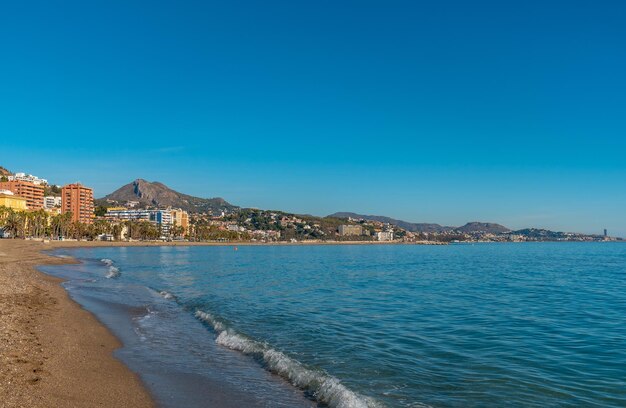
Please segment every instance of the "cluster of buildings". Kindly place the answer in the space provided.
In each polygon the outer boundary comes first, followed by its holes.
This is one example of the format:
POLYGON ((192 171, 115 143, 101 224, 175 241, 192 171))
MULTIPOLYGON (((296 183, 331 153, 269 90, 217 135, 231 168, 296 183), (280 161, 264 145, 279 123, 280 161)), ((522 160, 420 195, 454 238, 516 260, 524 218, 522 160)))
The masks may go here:
POLYGON ((47 180, 25 173, 17 173, 3 178, 0 182, 0 206, 2 206, 21 211, 36 211, 42 209, 52 214, 71 213, 71 220, 89 224, 94 219, 94 209, 93 190, 79 183, 68 184, 58 189, 61 195, 44 195, 48 186, 47 180))
POLYGON ((113 222, 126 221, 147 221, 157 226, 163 236, 170 235, 172 226, 178 226, 182 228, 181 235, 186 234, 189 230, 189 216, 186 211, 179 209, 134 209, 135 205, 131 207, 114 207, 108 208, 104 218, 109 221, 113 222))
POLYGON ((109 208, 104 216, 96 217, 93 193, 92 189, 79 183, 73 183, 62 186, 49 186, 47 180, 30 174, 22 173, 17 173, 3 176, 0 180, 0 205, 14 210, 27 212, 43 210, 51 215, 71 213, 71 221, 86 224, 91 224, 97 219, 102 219, 115 223, 132 220, 141 221, 147 221, 158 227, 162 236, 168 236, 175 225, 181 227, 177 232, 182 235, 186 234, 189 230, 189 216, 187 212, 179 209, 135 209, 140 202, 128 202, 125 207, 119 207, 109 208))

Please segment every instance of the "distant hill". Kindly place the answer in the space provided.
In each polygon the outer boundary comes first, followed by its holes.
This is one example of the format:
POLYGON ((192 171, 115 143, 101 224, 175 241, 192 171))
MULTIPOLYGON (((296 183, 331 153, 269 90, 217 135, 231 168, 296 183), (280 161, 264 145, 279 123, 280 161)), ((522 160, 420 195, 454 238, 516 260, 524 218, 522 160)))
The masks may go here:
POLYGON ((568 234, 561 232, 557 232, 549 230, 536 228, 527 228, 519 230, 513 231, 512 230, 512 234, 517 235, 522 235, 531 238, 545 240, 563 239, 567 237, 568 234))
POLYGON ((453 230, 453 227, 442 226, 438 224, 428 223, 415 223, 399 220, 384 216, 370 215, 365 215, 349 212, 338 212, 328 216, 328 217, 341 218, 350 218, 363 219, 375 221, 392 224, 411 232, 441 232, 453 230))
POLYGON ((174 190, 159 182, 149 182, 142 179, 138 179, 126 185, 125 185, 97 201, 98 204, 105 204, 108 200, 112 200, 120 204, 123 204, 129 201, 138 201, 141 207, 155 206, 180 208, 191 213, 211 213, 218 214, 223 211, 227 213, 239 208, 229 203, 221 198, 200 198, 181 193, 174 190))
POLYGON ((470 222, 462 226, 455 228, 456 231, 464 233, 474 233, 479 232, 495 234, 510 232, 510 229, 499 224, 493 223, 474 222, 470 222))
POLYGON ((4 167, 0 166, 0 177, 3 176, 7 176, 12 175, 12 173, 4 167))
POLYGON ((442 226, 438 224, 428 223, 415 223, 399 220, 384 216, 366 215, 349 212, 338 212, 328 216, 338 218, 352 218, 369 220, 392 224, 412 232, 438 232, 457 231, 463 233, 469 233, 480 232, 497 234, 498 233, 505 233, 511 230, 499 224, 492 223, 470 222, 460 227, 442 226))

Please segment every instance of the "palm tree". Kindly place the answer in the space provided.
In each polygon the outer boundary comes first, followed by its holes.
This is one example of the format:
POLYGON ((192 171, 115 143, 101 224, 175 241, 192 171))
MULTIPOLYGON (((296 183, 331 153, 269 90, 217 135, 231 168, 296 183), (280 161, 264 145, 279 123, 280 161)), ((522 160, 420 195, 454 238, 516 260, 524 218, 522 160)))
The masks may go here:
POLYGON ((4 230, 11 234, 12 238, 23 237, 25 221, 25 218, 22 212, 10 211, 7 216, 4 223, 4 230))

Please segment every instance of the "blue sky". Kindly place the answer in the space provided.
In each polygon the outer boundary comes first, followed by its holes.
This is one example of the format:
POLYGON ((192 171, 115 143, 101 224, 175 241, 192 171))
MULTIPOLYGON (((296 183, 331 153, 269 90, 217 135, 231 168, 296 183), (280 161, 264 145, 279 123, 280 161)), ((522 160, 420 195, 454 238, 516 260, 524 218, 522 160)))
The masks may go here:
POLYGON ((238 205, 324 215, 340 210, 385 215, 413 221, 458 225, 474 220, 498 222, 513 228, 533 226, 572 231, 626 233, 626 3, 621 1, 427 2, 408 1, 208 2, 67 1, 56 5, 49 2, 14 2, 4 5, 0 20, 0 166, 49 178, 54 184, 81 181, 101 196, 136 178, 161 181, 182 192, 205 197, 221 196, 238 205))

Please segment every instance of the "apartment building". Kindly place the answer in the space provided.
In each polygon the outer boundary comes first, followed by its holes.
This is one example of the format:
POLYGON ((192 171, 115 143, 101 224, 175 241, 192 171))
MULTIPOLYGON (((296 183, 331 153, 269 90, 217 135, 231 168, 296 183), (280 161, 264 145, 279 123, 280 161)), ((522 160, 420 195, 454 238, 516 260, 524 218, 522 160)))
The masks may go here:
POLYGON ((12 180, 4 182, 0 182, 0 190, 8 190, 17 196, 26 199, 27 209, 36 210, 43 208, 44 200, 44 187, 41 185, 37 185, 31 182, 16 180, 12 180))
POLYGON ((358 236, 362 235, 362 227, 359 225, 340 225, 338 229, 339 235, 344 236, 358 236))
POLYGON ((44 208, 49 209, 59 207, 63 206, 62 205, 62 197, 50 196, 45 196, 44 199, 44 205, 43 203, 44 208))
POLYGON ((108 208, 106 215, 107 219, 112 220, 129 221, 133 220, 138 221, 147 221, 152 223, 159 227, 161 234, 165 235, 169 234, 169 231, 173 223, 172 211, 168 210, 127 209, 125 208, 108 208))
POLYGON ((61 200, 61 206, 63 213, 72 213, 72 221, 77 221, 83 223, 91 224, 93 222, 94 214, 93 190, 78 183, 65 185, 62 189, 61 200))
POLYGON ((189 217, 187 212, 180 209, 171 209, 172 224, 183 227, 183 234, 187 234, 189 230, 189 217))
POLYGON ((394 237, 393 231, 382 231, 376 233, 376 237, 378 241, 393 241, 394 237))

